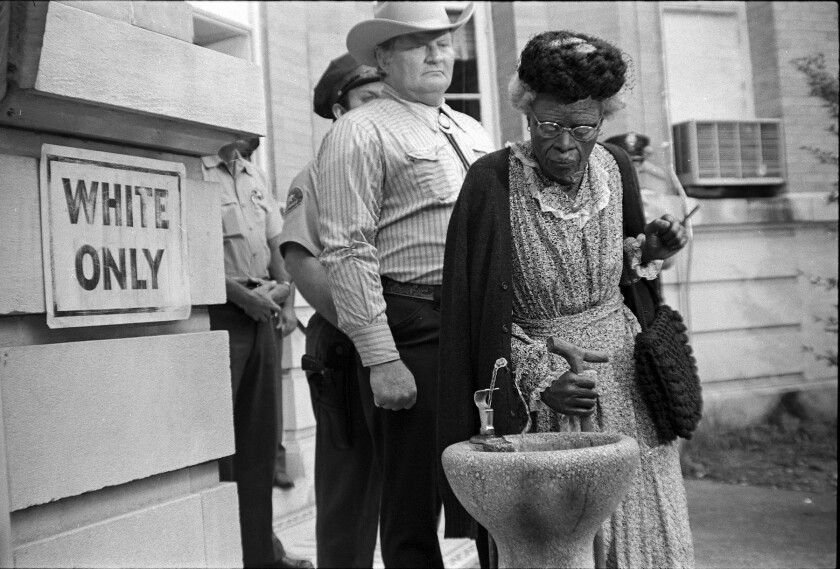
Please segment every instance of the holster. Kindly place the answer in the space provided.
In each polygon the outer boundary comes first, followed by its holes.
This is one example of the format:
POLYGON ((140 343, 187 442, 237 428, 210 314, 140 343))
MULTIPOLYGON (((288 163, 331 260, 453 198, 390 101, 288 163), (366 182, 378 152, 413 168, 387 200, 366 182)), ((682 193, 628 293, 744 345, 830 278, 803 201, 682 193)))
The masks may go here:
POLYGON ((353 447, 352 424, 350 405, 353 383, 356 380, 354 370, 355 363, 352 346, 342 342, 335 342, 329 346, 324 362, 308 354, 302 357, 302 369, 307 372, 307 377, 313 397, 314 410, 320 431, 326 436, 337 449, 348 450, 353 447))

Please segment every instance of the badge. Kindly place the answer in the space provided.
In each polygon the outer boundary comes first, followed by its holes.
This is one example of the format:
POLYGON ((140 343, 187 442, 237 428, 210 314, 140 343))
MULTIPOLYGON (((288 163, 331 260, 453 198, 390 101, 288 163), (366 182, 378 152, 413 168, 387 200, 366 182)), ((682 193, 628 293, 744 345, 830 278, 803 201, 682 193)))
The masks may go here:
POLYGON ((254 204, 255 205, 259 206, 261 201, 265 198, 260 190, 256 188, 252 190, 251 195, 251 199, 254 204))
POLYGON ((293 187, 290 191, 287 197, 285 211, 286 216, 294 209, 302 203, 303 199, 303 194, 301 189, 297 187, 293 187))

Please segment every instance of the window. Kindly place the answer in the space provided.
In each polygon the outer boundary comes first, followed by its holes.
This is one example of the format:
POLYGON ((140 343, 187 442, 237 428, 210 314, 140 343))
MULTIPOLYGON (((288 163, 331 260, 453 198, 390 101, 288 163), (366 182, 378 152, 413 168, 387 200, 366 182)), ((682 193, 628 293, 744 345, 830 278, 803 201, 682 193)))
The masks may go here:
POLYGON ((249 61, 253 60, 253 55, 251 37, 250 2, 216 2, 193 0, 188 2, 193 9, 194 44, 249 61))
MULTIPOLYGON (((494 141, 499 139, 495 129, 498 124, 495 85, 491 64, 494 60, 492 52, 492 38, 486 3, 476 3, 474 13, 471 19, 453 34, 456 57, 451 84, 446 94, 446 103, 455 110, 469 115, 481 122, 494 141)), ((468 3, 464 2, 447 2, 447 13, 452 21, 456 20, 468 3)))
POLYGON ((751 69, 744 2, 663 2, 661 6, 669 108, 672 123, 688 120, 741 120, 754 118, 754 108, 751 69))

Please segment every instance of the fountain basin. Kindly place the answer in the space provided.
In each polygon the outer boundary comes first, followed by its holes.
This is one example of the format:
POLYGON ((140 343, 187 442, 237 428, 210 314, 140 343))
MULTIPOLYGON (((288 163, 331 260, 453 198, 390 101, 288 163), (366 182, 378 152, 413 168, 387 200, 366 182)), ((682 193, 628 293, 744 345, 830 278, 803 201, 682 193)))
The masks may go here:
POLYGON ((469 514, 490 532, 497 544, 499 567, 594 567, 593 539, 600 526, 619 505, 631 486, 640 463, 638 445, 634 439, 623 435, 588 432, 573 433, 535 433, 505 436, 514 446, 514 452, 484 452, 471 447, 469 442, 456 443, 444 450, 442 457, 443 468, 454 493, 469 514))

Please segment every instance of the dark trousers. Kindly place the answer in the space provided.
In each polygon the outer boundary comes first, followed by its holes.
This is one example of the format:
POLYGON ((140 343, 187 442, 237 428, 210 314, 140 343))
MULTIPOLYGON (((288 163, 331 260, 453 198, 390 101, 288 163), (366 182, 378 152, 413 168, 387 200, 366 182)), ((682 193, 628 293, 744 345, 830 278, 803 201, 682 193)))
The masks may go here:
POLYGON ((440 317, 439 308, 430 302, 386 294, 387 314, 389 324, 402 360, 414 376, 417 387, 417 402, 410 410, 391 411, 375 408, 368 368, 360 368, 360 383, 363 409, 373 438, 377 461, 382 473, 382 492, 380 512, 381 551, 385 567, 443 567, 437 529, 441 505, 436 486, 436 450, 435 446, 438 350, 440 317))
POLYGON ((349 338, 316 313, 309 321, 306 330, 306 354, 313 357, 326 366, 325 373, 307 373, 316 421, 315 477, 317 566, 321 568, 334 567, 372 567, 377 535, 381 482, 379 470, 375 467, 373 446, 363 413, 357 372, 355 350, 349 338))
POLYGON ((272 516, 272 487, 276 446, 275 374, 275 332, 270 322, 256 322, 235 305, 228 304, 209 307, 211 330, 227 330, 229 337, 235 443, 235 455, 219 460, 221 480, 237 482, 243 561, 245 568, 263 565, 274 562, 272 516))

